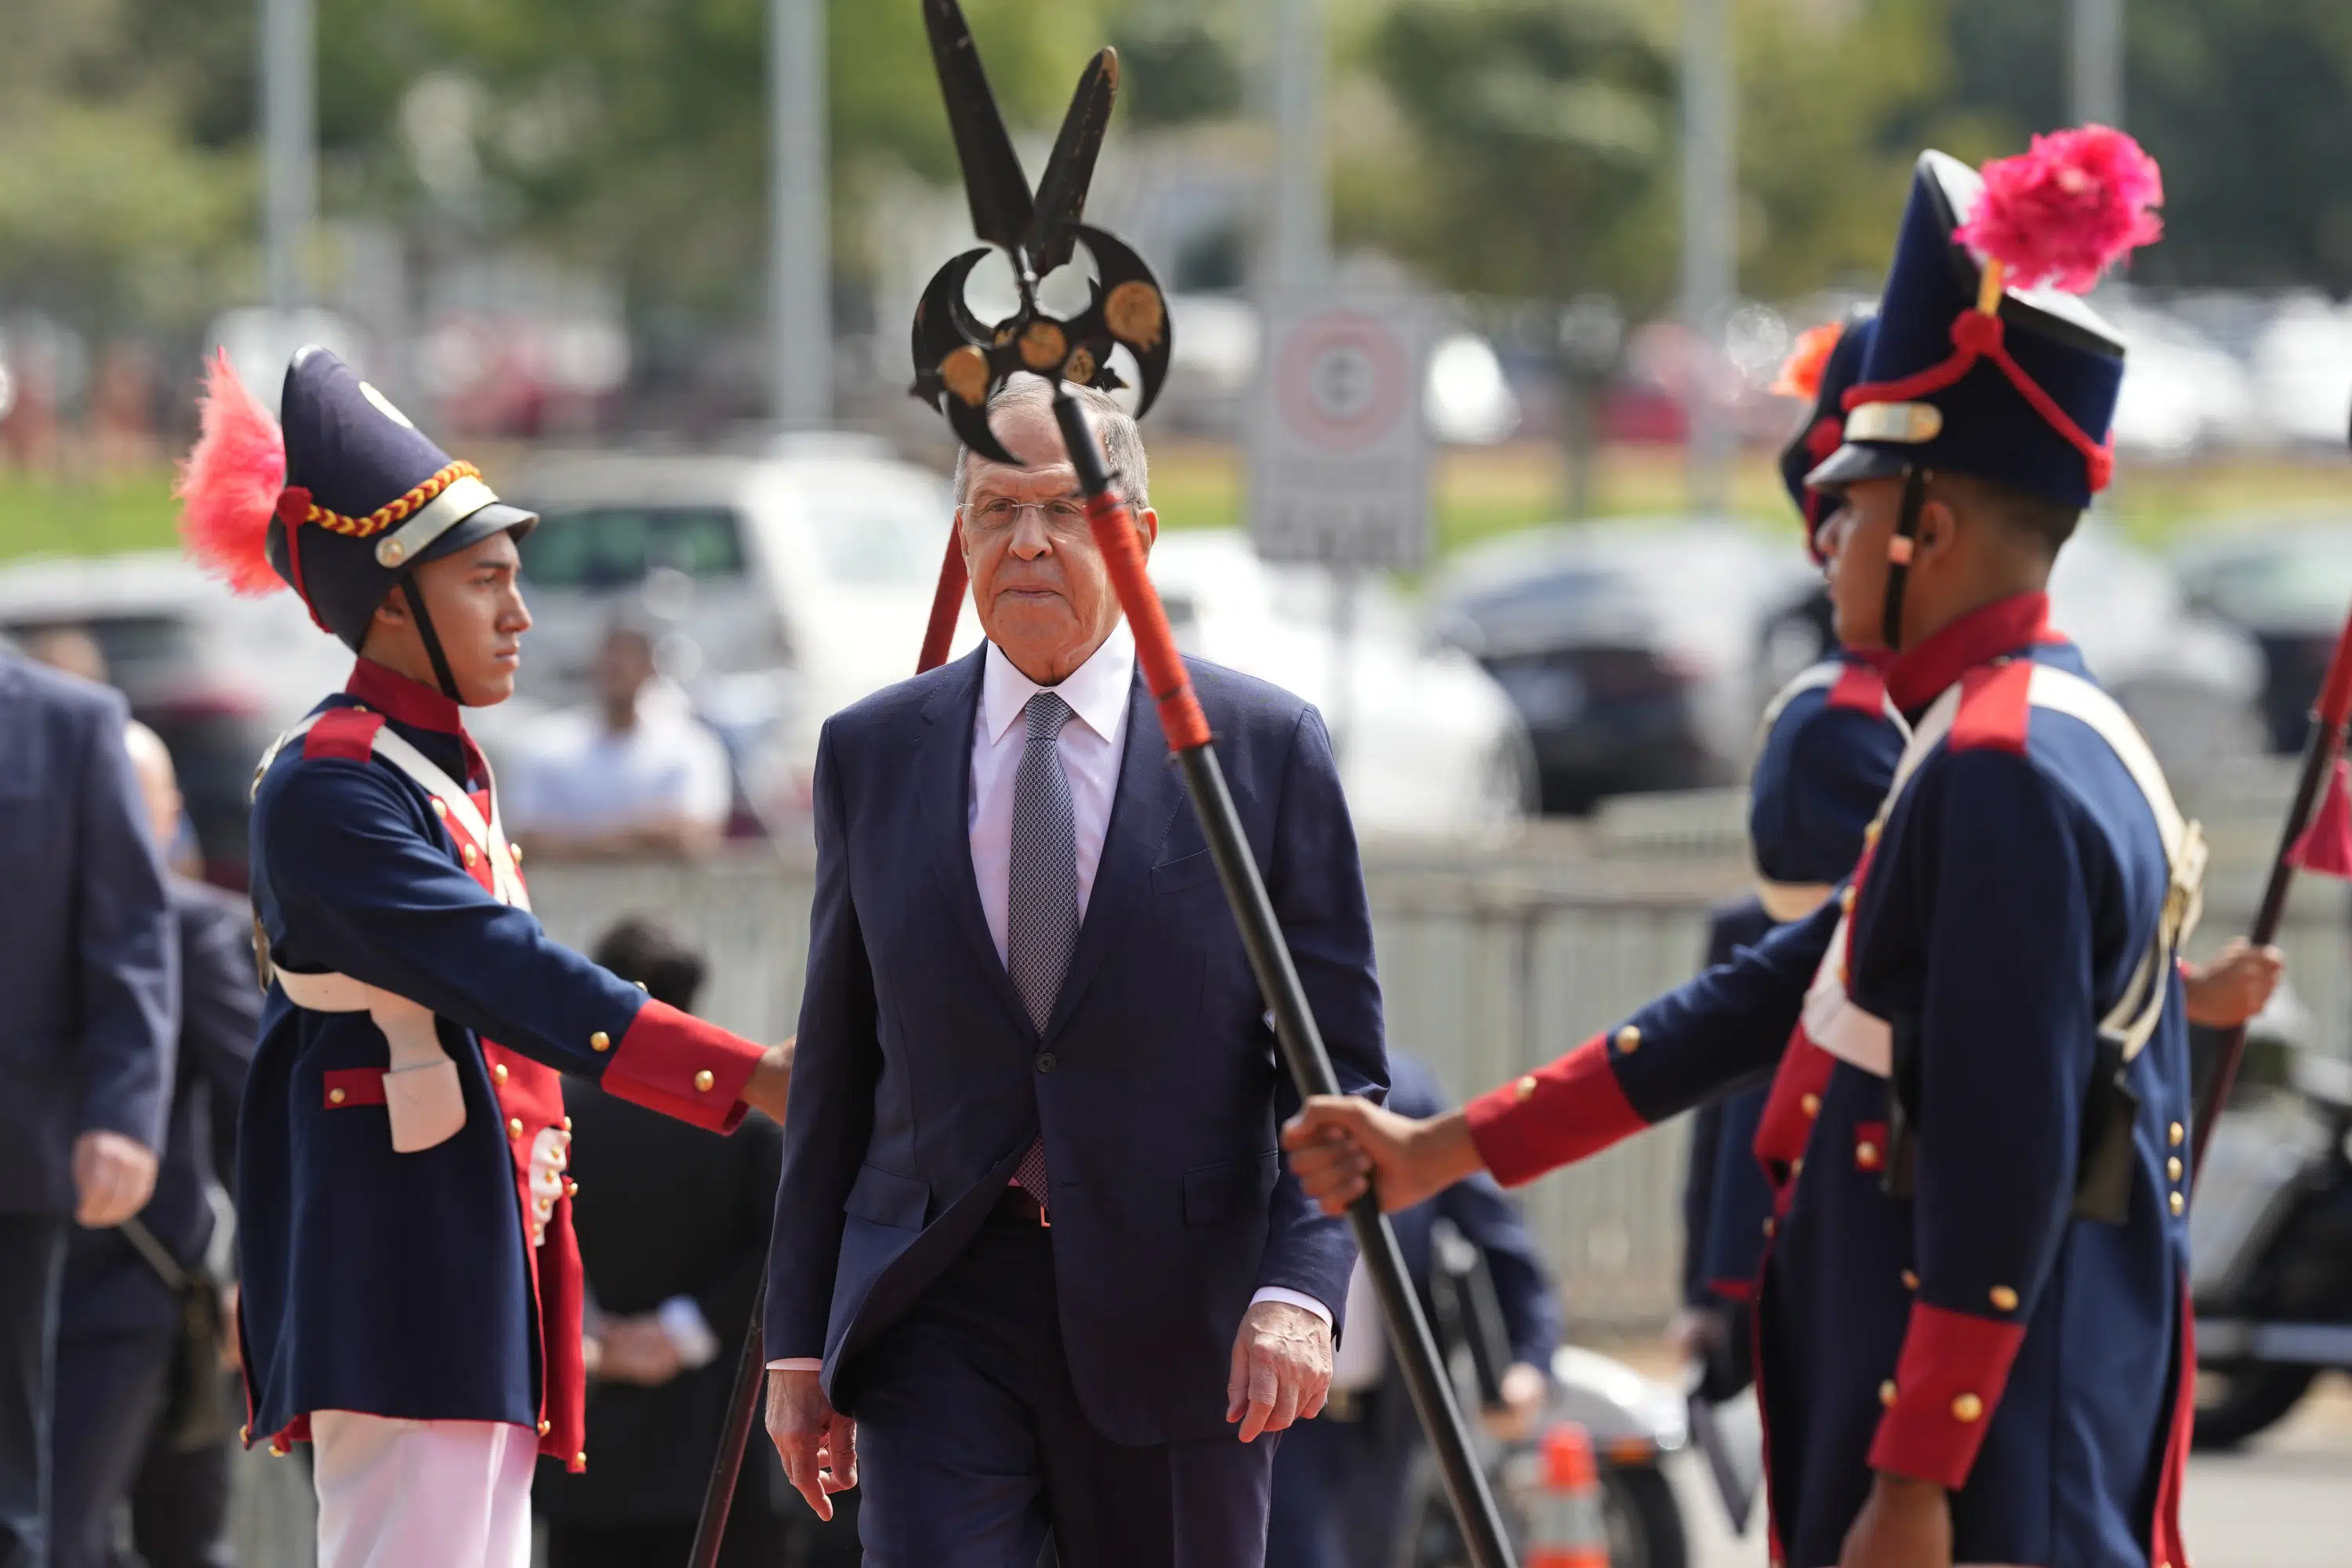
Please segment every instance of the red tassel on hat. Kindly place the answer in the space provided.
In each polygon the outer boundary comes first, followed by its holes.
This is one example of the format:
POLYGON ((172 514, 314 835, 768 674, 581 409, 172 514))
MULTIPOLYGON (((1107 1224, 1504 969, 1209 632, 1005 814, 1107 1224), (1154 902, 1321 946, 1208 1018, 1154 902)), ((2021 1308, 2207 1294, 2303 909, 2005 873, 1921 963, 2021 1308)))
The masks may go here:
POLYGON ((1842 321, 1832 321, 1807 329, 1797 339, 1775 382, 1768 390, 1771 395, 1792 397, 1811 404, 1818 399, 1826 366, 1845 329, 1842 321))
POLYGON ((2289 852, 2289 862, 2303 870, 2352 880, 2352 763, 2339 758, 2335 764, 2321 805, 2311 824, 2289 852))
POLYGON ((238 380, 224 352, 217 352, 206 367, 205 390, 200 400, 200 438, 180 468, 174 493, 181 504, 180 531, 185 550, 205 571, 242 595, 264 595, 284 585, 266 553, 268 527, 280 502, 288 462, 279 426, 238 380))
POLYGON ((2105 270, 2131 251, 2159 239, 2163 226, 2155 210, 2164 200, 2159 165, 2129 135, 2108 127, 2093 125, 2033 137, 2029 152, 1984 164, 1982 194, 1954 237, 1972 248, 1981 260, 2001 264, 2010 284, 2025 289, 2047 282, 2068 292, 2086 292, 2105 270))

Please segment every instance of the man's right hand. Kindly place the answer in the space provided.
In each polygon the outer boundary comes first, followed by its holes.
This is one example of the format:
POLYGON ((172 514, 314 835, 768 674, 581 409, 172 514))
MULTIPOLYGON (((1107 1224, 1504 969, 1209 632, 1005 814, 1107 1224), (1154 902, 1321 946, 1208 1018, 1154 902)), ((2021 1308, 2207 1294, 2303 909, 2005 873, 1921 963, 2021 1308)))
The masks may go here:
POLYGON ((1315 1097, 1283 1128, 1283 1141, 1292 1171, 1327 1214, 1339 1215, 1374 1184, 1383 1210, 1394 1212, 1417 1205, 1484 1168, 1463 1113, 1457 1110, 1424 1121, 1406 1118, 1355 1097, 1315 1097))
POLYGON ((138 1215, 152 1195, 158 1167, 157 1154, 133 1139, 113 1131, 95 1130, 80 1134, 72 1150, 72 1174, 78 1196, 75 1218, 81 1226, 95 1229, 116 1226, 138 1215))
POLYGON ((772 1370, 768 1373, 767 1428, 790 1481, 823 1521, 834 1518, 830 1494, 850 1489, 857 1484, 855 1421, 835 1411, 824 1394, 817 1371, 772 1370))

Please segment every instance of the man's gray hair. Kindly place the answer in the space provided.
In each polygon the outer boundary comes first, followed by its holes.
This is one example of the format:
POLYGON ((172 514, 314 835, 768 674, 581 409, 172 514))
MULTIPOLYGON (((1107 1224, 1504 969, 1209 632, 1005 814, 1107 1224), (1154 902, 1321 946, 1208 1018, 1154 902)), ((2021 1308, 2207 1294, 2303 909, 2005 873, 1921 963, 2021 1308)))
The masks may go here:
MULTIPOLYGON (((1149 507, 1149 461, 1137 421, 1106 393, 1092 387, 1072 384, 1069 391, 1087 415, 1089 424, 1102 446, 1116 489, 1131 510, 1139 513, 1149 507)), ((1033 374, 1014 375, 990 398, 986 411, 992 423, 999 411, 1016 406, 1035 407, 1049 413, 1054 393, 1053 384, 1033 374)), ((959 447, 952 482, 956 504, 960 510, 967 500, 971 455, 969 447, 959 447)))

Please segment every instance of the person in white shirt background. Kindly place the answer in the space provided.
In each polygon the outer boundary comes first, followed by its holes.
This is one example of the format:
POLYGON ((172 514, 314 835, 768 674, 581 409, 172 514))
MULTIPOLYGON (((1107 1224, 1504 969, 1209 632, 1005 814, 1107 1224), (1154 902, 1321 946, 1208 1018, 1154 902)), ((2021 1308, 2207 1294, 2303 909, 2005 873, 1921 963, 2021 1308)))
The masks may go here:
POLYGON ((651 639, 634 626, 621 625, 608 632, 595 663, 596 711, 562 714, 547 721, 517 760, 503 793, 514 836, 532 853, 575 858, 703 855, 714 849, 724 836, 732 804, 732 772, 723 743, 693 716, 683 694, 657 675, 651 639))

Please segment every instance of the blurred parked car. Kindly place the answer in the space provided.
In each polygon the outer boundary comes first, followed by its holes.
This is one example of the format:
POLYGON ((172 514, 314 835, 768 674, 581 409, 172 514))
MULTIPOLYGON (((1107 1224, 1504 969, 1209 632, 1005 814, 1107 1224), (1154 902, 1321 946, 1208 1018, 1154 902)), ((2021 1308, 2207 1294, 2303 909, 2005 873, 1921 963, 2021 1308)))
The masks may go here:
POLYGON ((1163 531, 1150 558, 1150 569, 1183 651, 1274 682, 1318 704, 1332 730, 1351 816, 1360 832, 1475 832, 1510 826, 1534 806, 1534 784, 1527 735, 1508 697, 1473 660, 1454 647, 1431 645, 1383 577, 1361 577, 1355 585, 1352 626, 1343 644, 1334 629, 1336 584, 1322 567, 1262 563, 1237 531, 1163 531))
POLYGON ((1531 735, 1545 811, 1580 813, 1609 795, 1728 784, 1746 765, 1761 699, 1757 692, 1757 653, 1771 617, 1804 596, 1812 575, 1790 530, 1768 533, 1727 521, 1624 521, 1547 527, 1465 552, 1432 595, 1437 635, 1477 658, 1512 698, 1531 735))
POLYGON ((933 471, 896 459, 884 446, 839 436, 789 438, 760 456, 602 455, 548 458, 524 476, 514 495, 544 519, 523 544, 524 586, 536 621, 518 690, 535 708, 588 703, 593 655, 610 626, 625 619, 654 637, 657 668, 726 742, 750 807, 764 819, 805 809, 819 727, 828 715, 912 671, 952 510, 946 483, 933 471))
POLYGON ((2172 559, 2191 604, 2242 628, 2257 641, 2265 665, 2261 706, 2269 750, 2285 754, 2301 751, 2307 732, 2309 716, 2352 601, 2352 517, 2284 517, 2226 521, 2177 551, 2172 559))
POLYGON ((172 752, 209 879, 241 889, 247 882, 247 814, 253 772, 269 742, 348 679, 352 658, 339 643, 320 634, 290 592, 257 599, 238 597, 173 553, 138 553, 108 558, 40 561, 0 568, 0 630, 20 639, 51 628, 81 628, 93 637, 136 717, 154 729, 172 752))

